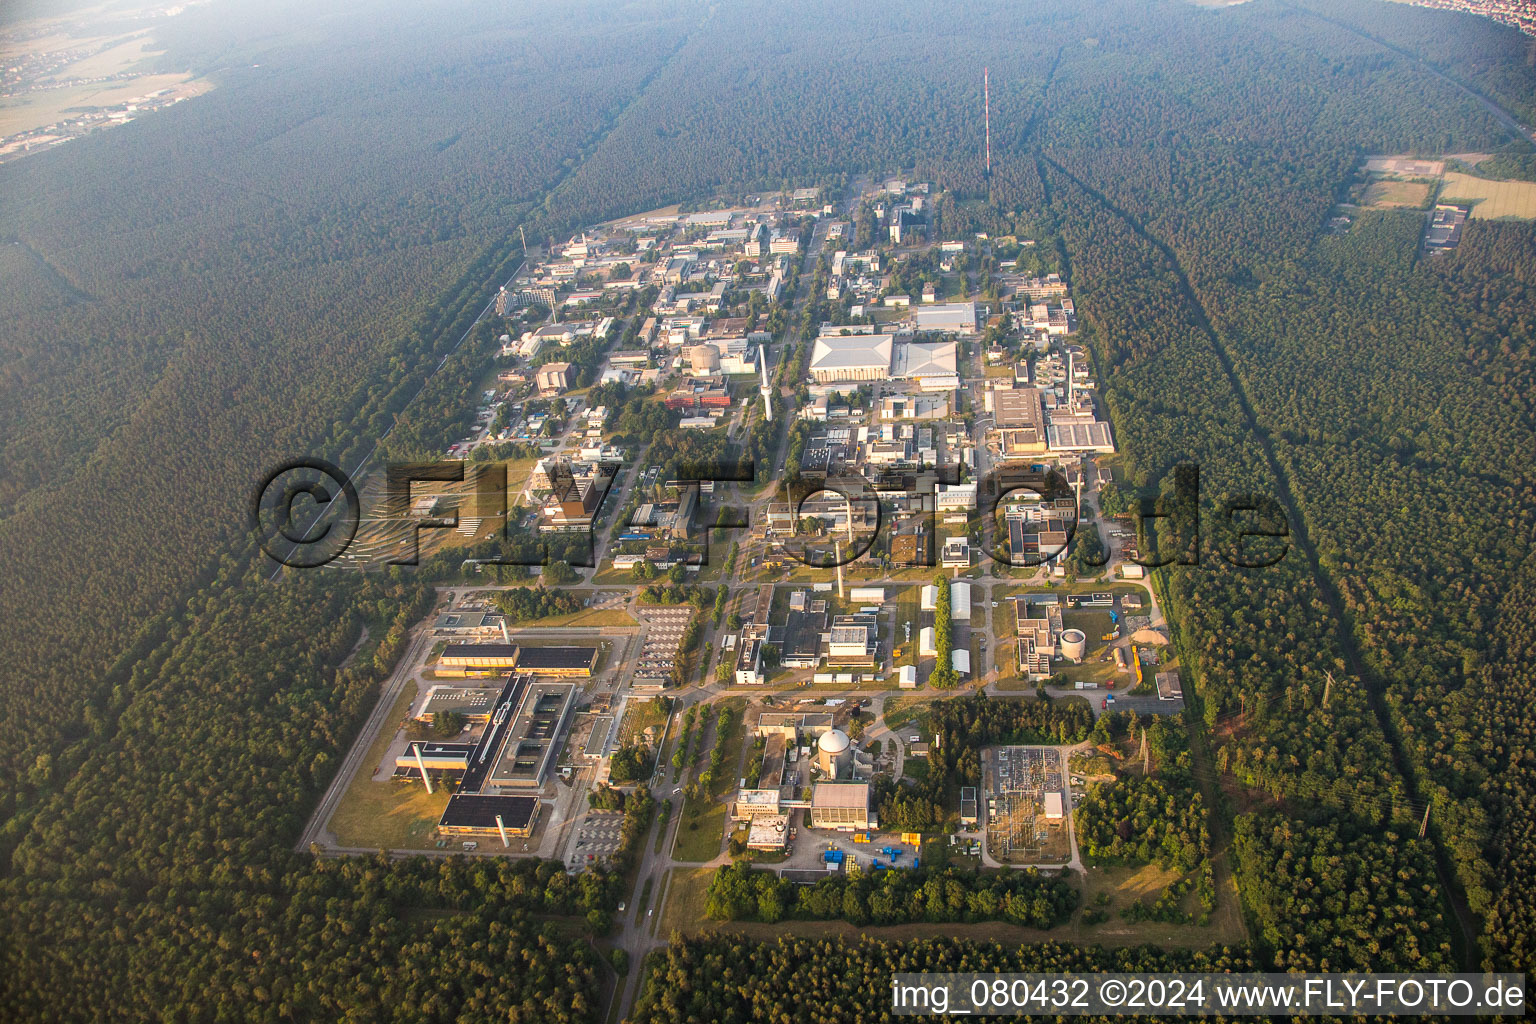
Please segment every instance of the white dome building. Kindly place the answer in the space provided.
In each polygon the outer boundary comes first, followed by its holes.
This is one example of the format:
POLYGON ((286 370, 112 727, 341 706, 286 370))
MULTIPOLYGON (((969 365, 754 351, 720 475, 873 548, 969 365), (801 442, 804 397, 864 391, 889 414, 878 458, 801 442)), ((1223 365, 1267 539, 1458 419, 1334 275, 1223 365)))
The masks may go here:
POLYGON ((828 777, 835 778, 845 775, 852 763, 853 753, 851 741, 847 734, 835 728, 821 734, 817 743, 816 765, 828 777))

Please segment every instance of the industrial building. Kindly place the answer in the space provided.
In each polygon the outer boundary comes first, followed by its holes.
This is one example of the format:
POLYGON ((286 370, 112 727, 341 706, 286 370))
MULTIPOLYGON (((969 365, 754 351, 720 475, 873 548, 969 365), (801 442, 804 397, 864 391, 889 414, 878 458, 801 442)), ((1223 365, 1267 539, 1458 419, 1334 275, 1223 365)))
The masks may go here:
POLYGON ((569 683, 535 683, 527 688, 505 734, 491 770, 484 783, 487 788, 541 788, 558 753, 558 741, 564 730, 574 699, 576 686, 569 683))
POLYGON ((913 380, 919 382, 922 387, 929 390, 952 389, 959 386, 957 344, 952 342, 913 343, 896 344, 890 370, 890 377, 899 380, 913 380))
POLYGON ((810 364, 810 375, 818 383, 827 384, 887 379, 890 375, 893 345, 893 336, 880 334, 824 334, 815 339, 810 364))
POLYGON ((429 688, 413 716, 417 720, 430 724, 439 713, 456 713, 463 716, 468 723, 483 724, 489 721, 497 692, 491 688, 436 685, 429 688))
POLYGON ((978 822, 978 792, 976 787, 965 786, 961 788, 960 801, 960 823, 962 827, 974 827, 978 822))
POLYGON ((750 820, 760 816, 773 816, 781 813, 782 795, 780 788, 739 789, 730 808, 730 817, 734 820, 750 820))
POLYGON ((848 735, 840 730, 833 728, 823 733, 817 740, 816 755, 816 766, 827 777, 834 779, 848 774, 853 764, 853 753, 851 740, 848 735))
POLYGON ((747 849, 771 851, 783 849, 786 845, 789 819, 787 814, 770 814, 753 817, 748 828, 747 849))
POLYGON ((506 643, 450 643, 445 646, 436 666, 438 673, 444 675, 488 675, 506 672, 515 666, 518 650, 518 645, 506 643))
POLYGON ((911 318, 915 331, 953 333, 961 335, 974 335, 977 331, 977 309, 974 301, 928 305, 913 310, 911 318))
POLYGON ((734 674, 736 685, 761 685, 766 681, 762 669, 761 654, 763 639, 753 636, 747 636, 744 631, 738 645, 734 674))
POLYGON ((809 827, 851 831, 866 830, 875 827, 875 819, 870 810, 870 785, 865 782, 823 782, 813 786, 809 813, 809 827))
POLYGON ((410 741, 404 751, 396 757, 394 778, 421 778, 423 772, 439 775, 461 776, 466 770, 475 747, 474 743, 447 743, 431 741, 410 741))
POLYGON ((536 675, 570 677, 590 677, 596 666, 599 648, 586 646, 552 646, 546 647, 518 646, 514 666, 517 671, 536 675))
POLYGON ((491 837, 498 836, 526 838, 532 836, 541 808, 540 800, 533 796, 516 796, 453 794, 438 824, 439 832, 449 835, 491 837))
POLYGON ((815 739, 833 728, 834 715, 826 712, 764 712, 758 720, 755 735, 769 737, 775 734, 782 735, 788 744, 796 744, 815 739))

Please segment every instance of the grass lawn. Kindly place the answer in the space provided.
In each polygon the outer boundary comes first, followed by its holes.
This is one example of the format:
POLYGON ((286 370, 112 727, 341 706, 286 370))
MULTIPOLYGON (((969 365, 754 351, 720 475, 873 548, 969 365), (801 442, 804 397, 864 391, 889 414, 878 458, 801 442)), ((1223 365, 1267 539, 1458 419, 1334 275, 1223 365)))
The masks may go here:
POLYGON ((656 813, 656 836, 653 846, 653 853, 661 853, 667 830, 672 815, 673 807, 671 799, 661 801, 656 813))
POLYGON ((674 931, 687 935, 697 934, 706 923, 705 915, 706 889, 716 870, 712 868, 676 868, 669 871, 669 883, 665 889, 666 897, 660 909, 660 918, 656 930, 657 935, 669 935, 674 931))
POLYGON ((729 706, 741 712, 747 704, 746 698, 731 698, 716 704, 716 714, 711 724, 711 746, 719 743, 722 753, 721 768, 711 783, 709 791, 698 799, 685 801, 674 845, 673 856, 679 861, 701 863, 712 859, 720 853, 724 840, 726 801, 738 783, 745 730, 739 719, 731 735, 722 739, 718 734, 719 713, 729 706))
POLYGON ((450 795, 440 786, 430 797, 421 785, 391 781, 373 782, 372 774, 396 735, 394 724, 404 717, 416 695, 416 686, 411 682, 402 692, 391 711, 391 716, 349 784, 345 795, 327 825, 340 845, 373 849, 435 849, 435 829, 450 795))
POLYGON ((1402 207, 1422 209, 1427 203, 1431 187, 1429 183, 1389 180, 1373 181, 1366 189, 1361 200, 1363 205, 1382 207, 1402 207))
MULTIPOLYGON (((1121 911, 1137 900, 1154 902, 1168 884, 1181 877, 1177 871, 1165 870, 1155 864, 1140 866, 1088 866, 1082 910, 1078 911, 1062 937, 1081 942, 1100 942, 1106 945, 1127 946, 1145 944, 1170 945, 1189 948, 1225 943, 1232 944, 1246 941, 1246 932, 1237 903, 1237 895, 1223 856, 1217 856, 1215 863, 1217 887, 1217 906, 1206 926, 1149 922, 1128 922, 1119 915, 1121 911), (1091 926, 1082 923, 1083 910, 1093 909, 1100 892, 1109 897, 1108 920, 1091 926)), ((1181 904, 1182 909, 1199 915, 1198 898, 1193 888, 1181 904)))
POLYGON ((1034 693, 1040 684, 1015 677, 1013 678, 1000 678, 995 685, 997 690, 1005 692, 1034 693))
POLYGON ((918 666, 918 644, 921 627, 921 588, 917 586, 906 586, 897 591, 897 607, 894 630, 893 649, 902 648, 902 656, 893 660, 898 673, 901 666, 918 666), (910 624, 911 629, 910 641, 906 636, 903 624, 910 624))
POLYGON ((508 625, 513 628, 550 628, 583 627, 595 628, 606 627, 633 627, 638 625, 637 620, 623 609, 588 608, 571 614, 527 621, 508 625))
POLYGON ((888 698, 884 706, 884 722, 892 732, 900 733, 909 728, 914 728, 923 735, 931 735, 932 728, 931 717, 931 699, 912 696, 900 696, 888 698))
POLYGON ((632 586, 636 585, 633 569, 616 569, 610 564, 596 571, 592 579, 593 585, 604 586, 632 586))

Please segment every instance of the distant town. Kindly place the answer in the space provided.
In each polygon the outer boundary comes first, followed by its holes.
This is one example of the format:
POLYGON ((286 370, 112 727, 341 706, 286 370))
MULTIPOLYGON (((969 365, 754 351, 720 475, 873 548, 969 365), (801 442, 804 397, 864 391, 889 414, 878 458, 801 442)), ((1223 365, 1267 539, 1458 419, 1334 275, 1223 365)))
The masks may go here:
POLYGON ((0 34, 0 164, 49 149, 100 129, 117 126, 205 93, 213 83, 184 72, 167 72, 155 66, 154 25, 206 0, 115 9, 109 16, 77 19, 68 15, 41 17, 16 23, 0 34))

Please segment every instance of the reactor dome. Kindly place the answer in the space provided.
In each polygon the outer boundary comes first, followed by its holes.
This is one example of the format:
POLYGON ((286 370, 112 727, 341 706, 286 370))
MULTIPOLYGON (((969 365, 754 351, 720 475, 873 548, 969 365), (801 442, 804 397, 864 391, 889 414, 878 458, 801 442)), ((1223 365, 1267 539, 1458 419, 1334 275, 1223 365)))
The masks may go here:
POLYGON ((840 730, 834 728, 821 735, 818 741, 819 750, 828 754, 841 754, 849 748, 850 742, 848 735, 840 730))

